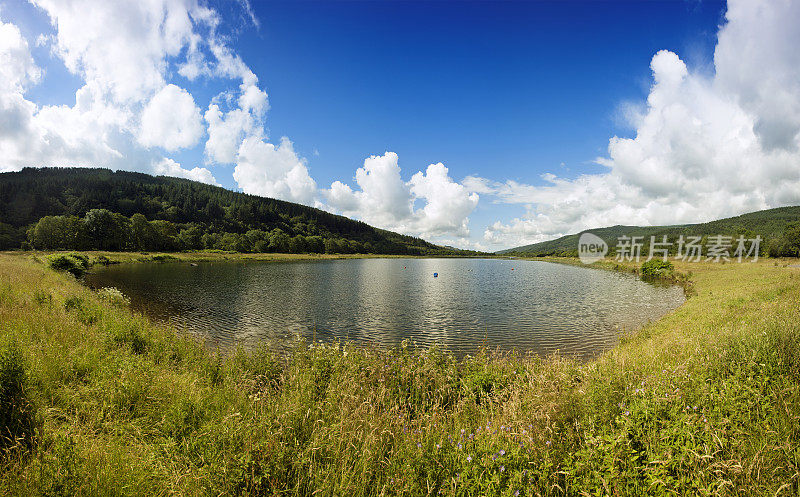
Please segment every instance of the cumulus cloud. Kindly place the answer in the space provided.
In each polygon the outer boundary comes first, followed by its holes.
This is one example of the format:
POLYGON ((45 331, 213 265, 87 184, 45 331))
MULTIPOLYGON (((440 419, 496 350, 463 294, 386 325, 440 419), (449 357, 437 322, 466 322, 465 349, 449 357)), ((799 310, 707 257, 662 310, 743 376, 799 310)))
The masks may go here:
POLYGON ((41 69, 36 65, 31 55, 27 41, 23 38, 19 30, 14 24, 4 23, 0 19, 0 59, 4 63, 0 65, 0 90, 4 93, 22 93, 24 89, 40 80, 42 73, 41 69))
POLYGON ((194 37, 195 23, 213 25, 215 18, 213 12, 191 0, 151 0, 139 2, 110 1, 100 2, 88 2, 84 0, 31 0, 47 13, 56 29, 56 51, 70 71, 94 82, 116 102, 142 101, 164 86, 167 58, 178 56, 194 37))
MULTIPOLYGON (((226 37, 218 33, 220 19, 216 11, 193 0, 148 0, 141 2, 114 0, 99 3, 88 0, 31 0, 51 21, 54 32, 37 36, 37 44, 50 46, 52 52, 65 67, 84 82, 71 105, 39 105, 26 98, 26 90, 41 81, 43 72, 35 63, 27 43, 16 26, 0 19, 0 171, 16 170, 26 166, 94 166, 145 171, 197 179, 214 184, 218 183, 207 168, 182 169, 177 163, 160 155, 154 148, 170 151, 195 147, 209 125, 206 149, 210 162, 234 162, 244 137, 263 137, 263 119, 268 107, 268 95, 258 87, 258 79, 237 54, 228 47, 226 37), (231 79, 237 83, 212 98, 204 114, 190 92, 169 80, 176 73, 190 80, 200 77, 231 79)), ((253 15, 246 1, 242 6, 248 16, 253 15)))
POLYGON ((200 110, 196 105, 193 97, 189 92, 173 84, 168 84, 153 96, 144 108, 141 118, 141 126, 138 138, 141 144, 148 147, 157 146, 172 151, 182 148, 190 148, 196 145, 203 133, 203 127, 201 119, 200 110))
POLYGON ((153 163, 152 172, 157 175, 169 176, 188 179, 205 183, 217 186, 221 186, 217 181, 209 170, 205 168, 195 167, 190 170, 182 168, 180 164, 173 160, 168 158, 164 158, 161 160, 153 163))
POLYGON ((234 171, 233 176, 239 186, 246 193, 282 199, 305 204, 312 204, 317 191, 316 184, 309 174, 304 160, 297 156, 291 142, 287 137, 283 137, 277 147, 256 137, 247 137, 241 144, 238 151, 238 161, 234 171))
POLYGON ((245 137, 263 138, 263 129, 261 123, 261 115, 255 113, 248 109, 236 108, 224 113, 218 104, 212 102, 204 116, 208 124, 208 133, 209 137, 205 145, 205 154, 210 162, 223 163, 235 163, 240 144, 245 137))
POLYGON ((714 60, 716 72, 710 77, 690 70, 677 54, 662 49, 651 60, 653 82, 643 113, 630 113, 635 134, 633 138, 614 137, 609 140, 608 156, 596 160, 609 171, 566 180, 551 174, 543 175, 544 185, 526 185, 510 181, 499 183, 474 177, 465 182, 471 190, 492 195, 498 201, 526 205, 526 214, 507 223, 497 222, 485 229, 485 241, 506 246, 540 241, 587 228, 619 224, 664 224, 702 221, 776 206, 800 203, 800 53, 792 47, 800 46, 800 34, 795 21, 800 18, 800 2, 781 1, 769 3, 734 0, 730 1, 725 25, 720 28, 714 60))
POLYGON ((468 222, 468 217, 477 206, 479 198, 478 193, 470 192, 462 185, 453 181, 448 175, 448 169, 441 163, 429 165, 425 173, 421 172, 415 173, 409 182, 411 194, 416 198, 425 200, 425 206, 416 212, 417 225, 419 232, 438 236, 446 234, 465 237, 469 235, 468 222))
POLYGON ((216 97, 209 106, 204 116, 209 125, 208 129, 209 137, 205 145, 205 155, 210 162, 225 163, 232 163, 236 161, 236 156, 239 146, 244 138, 265 138, 263 127, 264 116, 269 108, 268 95, 257 86, 258 79, 237 55, 232 54, 229 49, 217 43, 211 43, 211 49, 218 61, 217 68, 218 72, 232 78, 240 78, 242 82, 239 87, 239 96, 235 101, 231 93, 224 93, 216 97), (229 108, 226 113, 223 108, 226 104, 229 108))
POLYGON ((104 105, 94 86, 86 85, 77 92, 75 106, 39 106, 25 98, 25 92, 29 86, 38 83, 43 72, 34 62, 27 43, 16 26, 0 19, 0 171, 13 171, 27 165, 90 165, 118 159, 121 155, 110 127, 119 127, 126 117, 104 105))
POLYGON ((354 191, 351 187, 339 181, 334 182, 325 193, 330 207, 349 216, 356 217, 372 225, 425 237, 439 237, 446 236, 465 237, 469 235, 468 218, 478 203, 478 195, 450 178, 446 167, 441 163, 429 165, 425 172, 416 172, 408 183, 402 180, 397 153, 387 152, 381 156, 372 156, 365 159, 363 167, 356 170, 355 181, 360 189, 354 191), (414 209, 418 200, 425 204, 420 208, 414 209))

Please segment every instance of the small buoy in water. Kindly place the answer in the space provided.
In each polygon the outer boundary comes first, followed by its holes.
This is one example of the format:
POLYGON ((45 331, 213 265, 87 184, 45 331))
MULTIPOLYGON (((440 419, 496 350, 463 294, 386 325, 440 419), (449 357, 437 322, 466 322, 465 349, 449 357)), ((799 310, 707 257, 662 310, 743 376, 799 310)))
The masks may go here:
POLYGON ((192 266, 196 266, 195 267, 199 265, 195 263, 191 263, 190 265, 192 266))
POLYGON ((438 277, 438 273, 436 272, 434 272, 433 275, 434 278, 437 278, 438 277))

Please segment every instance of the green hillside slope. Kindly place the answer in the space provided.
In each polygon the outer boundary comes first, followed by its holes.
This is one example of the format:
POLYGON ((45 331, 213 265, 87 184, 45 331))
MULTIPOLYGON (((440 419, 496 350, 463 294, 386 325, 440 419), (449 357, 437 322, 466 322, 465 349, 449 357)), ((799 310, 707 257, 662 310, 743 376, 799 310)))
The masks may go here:
MULTIPOLYGON (((638 226, 616 226, 587 230, 603 239, 613 251, 619 236, 643 236, 645 245, 648 245, 650 236, 660 237, 667 235, 669 241, 675 241, 680 236, 701 236, 705 238, 716 235, 744 236, 751 239, 760 234, 763 240, 761 249, 765 251, 781 243, 787 231, 795 223, 800 222, 800 206, 791 206, 753 212, 734 217, 698 224, 642 227, 638 226)), ((569 255, 573 256, 577 254, 578 240, 581 233, 561 237, 557 239, 510 249, 498 252, 504 254, 522 254, 532 256, 559 255, 569 255)), ((779 255, 794 255, 788 253, 779 255)))
POLYGON ((44 249, 159 250, 215 249, 245 252, 309 252, 402 254, 419 255, 467 253, 431 244, 421 239, 375 228, 364 223, 299 204, 245 194, 189 180, 105 169, 75 168, 26 168, 19 172, 0 173, 0 249, 27 247, 44 249))

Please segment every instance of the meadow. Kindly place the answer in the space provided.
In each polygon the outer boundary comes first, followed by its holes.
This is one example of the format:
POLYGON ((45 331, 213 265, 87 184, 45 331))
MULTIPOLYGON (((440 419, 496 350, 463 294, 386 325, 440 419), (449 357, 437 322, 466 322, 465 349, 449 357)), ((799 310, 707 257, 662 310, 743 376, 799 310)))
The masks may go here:
MULTIPOLYGON (((442 350, 418 350, 410 343, 394 349, 299 344, 293 353, 279 356, 267 350, 215 352, 193 339, 132 312, 118 291, 91 292, 68 273, 47 267, 44 256, 27 253, 0 253, 0 493, 14 495, 505 495, 602 495, 609 494, 794 495, 800 490, 800 270, 774 258, 744 264, 676 263, 692 295, 680 308, 622 340, 618 347, 585 364, 560 356, 544 357, 480 350, 459 361, 442 350)), ((88 254, 93 263, 102 253, 88 254)))

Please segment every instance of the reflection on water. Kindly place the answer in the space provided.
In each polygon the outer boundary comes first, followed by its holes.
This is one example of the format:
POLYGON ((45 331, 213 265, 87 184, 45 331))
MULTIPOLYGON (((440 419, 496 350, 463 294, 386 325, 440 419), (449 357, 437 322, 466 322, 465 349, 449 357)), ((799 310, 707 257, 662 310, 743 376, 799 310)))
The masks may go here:
POLYGON ((586 358, 615 345, 621 331, 636 329, 679 305, 684 299, 681 288, 648 284, 629 275, 572 266, 534 261, 459 259, 366 259, 272 263, 235 262, 203 263, 196 266, 181 263, 120 265, 104 268, 86 276, 91 287, 115 286, 131 299, 132 306, 155 319, 168 321, 206 338, 210 345, 225 347, 235 344, 250 347, 266 342, 281 350, 297 339, 330 341, 345 340, 391 347, 406 338, 423 347, 438 343, 458 355, 474 352, 480 346, 545 354, 558 350, 586 358))

